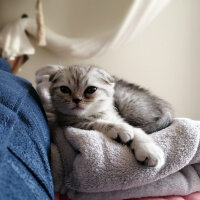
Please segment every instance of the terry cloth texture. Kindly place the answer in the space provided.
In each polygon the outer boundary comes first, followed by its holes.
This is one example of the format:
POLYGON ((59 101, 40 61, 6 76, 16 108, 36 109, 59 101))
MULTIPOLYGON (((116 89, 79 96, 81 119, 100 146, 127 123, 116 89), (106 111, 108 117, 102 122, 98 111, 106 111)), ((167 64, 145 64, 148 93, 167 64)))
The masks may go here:
POLYGON ((52 127, 52 136, 54 144, 52 144, 52 161, 51 165, 55 184, 55 190, 62 193, 66 192, 71 199, 84 200, 118 200, 123 199, 155 196, 186 195, 196 191, 200 191, 200 126, 200 122, 195 121, 188 119, 175 119, 173 123, 165 129, 151 134, 151 137, 158 143, 165 153, 166 164, 161 168, 156 168, 143 166, 137 162, 133 154, 127 146, 118 143, 108 138, 102 133, 95 131, 88 131, 70 127, 61 128, 55 124, 53 125, 53 110, 49 93, 50 82, 48 80, 48 76, 54 72, 58 67, 54 66, 41 69, 37 72, 36 79, 38 85, 37 90, 40 95, 46 111, 49 117, 49 122, 52 127))
MULTIPOLYGON (((159 197, 152 197, 136 198, 132 198, 128 200, 200 200, 200 192, 196 192, 185 196, 175 196, 159 197)), ((65 195, 61 195, 57 193, 55 195, 55 200, 71 200, 65 195)), ((104 200, 106 200, 105 198, 104 200)))
MULTIPOLYGON (((185 196, 175 196, 159 197, 152 197, 136 198, 132 198, 128 200, 200 200, 200 192, 196 192, 185 196)), ((57 193, 55 193, 55 200, 71 200, 65 195, 61 195, 57 193)), ((106 200, 105 198, 104 200, 106 200)))
POLYGON ((18 200, 27 199, 31 200, 36 199, 40 200, 43 199, 53 199, 54 197, 52 180, 48 158, 48 154, 50 143, 49 131, 45 116, 40 103, 39 97, 29 82, 21 78, 11 74, 9 64, 4 60, 0 58, 0 199, 5 200, 18 200))

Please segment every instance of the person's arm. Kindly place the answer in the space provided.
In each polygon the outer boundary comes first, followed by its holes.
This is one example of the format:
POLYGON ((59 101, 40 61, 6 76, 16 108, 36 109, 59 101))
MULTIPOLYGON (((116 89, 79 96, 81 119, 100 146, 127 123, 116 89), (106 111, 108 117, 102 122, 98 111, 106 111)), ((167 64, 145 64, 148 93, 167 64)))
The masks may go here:
POLYGON ((9 63, 12 70, 12 73, 15 74, 16 74, 22 65, 28 60, 28 56, 27 55, 24 55, 16 57, 14 60, 8 60, 9 63))

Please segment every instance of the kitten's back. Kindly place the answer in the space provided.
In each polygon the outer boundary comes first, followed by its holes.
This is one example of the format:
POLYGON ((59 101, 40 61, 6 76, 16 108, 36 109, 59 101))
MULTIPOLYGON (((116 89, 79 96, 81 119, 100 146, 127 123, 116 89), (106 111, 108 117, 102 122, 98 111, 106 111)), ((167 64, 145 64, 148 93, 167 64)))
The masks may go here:
POLYGON ((118 111, 123 118, 130 124, 136 127, 140 127, 141 128, 148 133, 151 133, 165 128, 171 124, 173 119, 173 112, 171 108, 168 103, 161 99, 153 95, 147 90, 138 86, 138 85, 128 83, 122 80, 116 79, 115 92, 114 96, 115 102, 115 106, 117 107, 118 111))

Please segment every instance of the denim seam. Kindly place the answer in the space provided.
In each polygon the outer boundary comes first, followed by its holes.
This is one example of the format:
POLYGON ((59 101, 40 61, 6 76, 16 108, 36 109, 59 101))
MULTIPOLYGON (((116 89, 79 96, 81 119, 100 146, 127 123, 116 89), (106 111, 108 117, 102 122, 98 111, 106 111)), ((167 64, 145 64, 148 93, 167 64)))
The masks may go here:
MULTIPOLYGON (((11 110, 12 110, 13 114, 15 114, 15 116, 16 116, 21 107, 21 106, 25 100, 27 96, 28 92, 27 90, 25 96, 21 97, 23 96, 17 98, 17 99, 11 110)), ((16 121, 16 117, 13 121, 10 119, 11 115, 10 114, 5 122, 6 126, 10 128, 12 130, 17 120, 16 121)))

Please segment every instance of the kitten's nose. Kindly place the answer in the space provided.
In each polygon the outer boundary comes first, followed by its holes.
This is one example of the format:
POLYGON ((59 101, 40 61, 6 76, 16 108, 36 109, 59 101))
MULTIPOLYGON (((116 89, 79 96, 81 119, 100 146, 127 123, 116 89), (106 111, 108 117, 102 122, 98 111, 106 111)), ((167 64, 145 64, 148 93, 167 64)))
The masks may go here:
POLYGON ((73 101, 73 102, 77 104, 82 100, 78 98, 74 98, 73 101))

